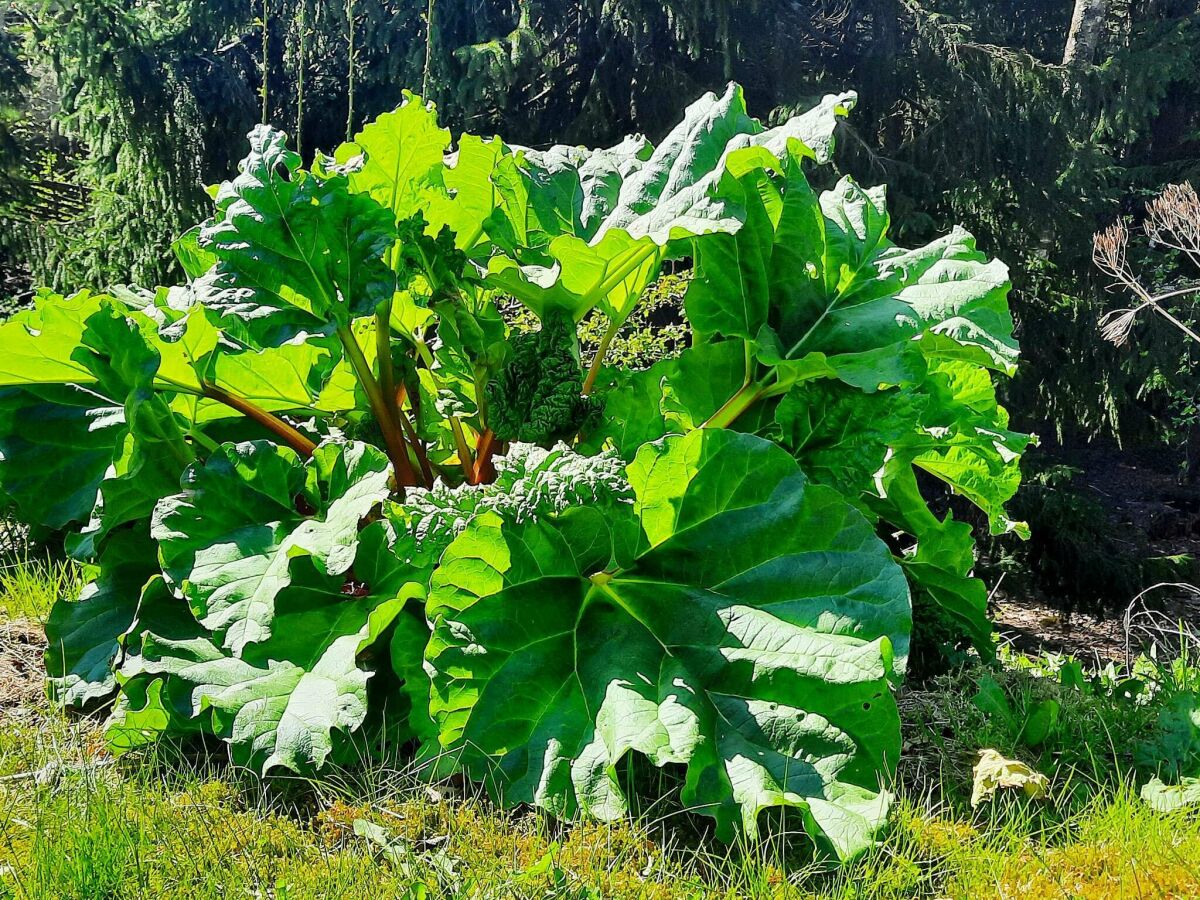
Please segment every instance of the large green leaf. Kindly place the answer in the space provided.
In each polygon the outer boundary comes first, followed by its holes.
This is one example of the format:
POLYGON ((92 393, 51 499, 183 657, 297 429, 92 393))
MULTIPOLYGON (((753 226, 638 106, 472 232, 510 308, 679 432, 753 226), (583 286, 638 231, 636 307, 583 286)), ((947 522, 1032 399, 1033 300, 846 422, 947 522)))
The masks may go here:
POLYGON ((462 135, 454 152, 450 152, 450 132, 438 126, 434 106, 406 91, 401 105, 373 122, 337 150, 332 160, 318 159, 317 171, 324 177, 344 172, 353 191, 367 193, 391 212, 398 223, 420 216, 429 235, 437 235, 447 228, 454 246, 472 256, 486 255, 489 249, 485 230, 501 206, 523 209, 525 196, 520 179, 514 175, 512 150, 498 137, 487 139, 467 134, 462 135))
POLYGON ((893 457, 897 447, 913 439, 925 398, 910 392, 894 390, 866 394, 839 382, 820 380, 798 385, 784 397, 775 410, 779 442, 796 456, 806 474, 818 482, 835 488, 852 502, 862 504, 862 494, 878 494, 885 464, 893 457))
MULTIPOLYGON (((661 363, 609 397, 607 415, 598 432, 625 447, 636 447, 637 439, 703 425, 719 410, 739 411, 718 423, 758 431, 762 412, 748 412, 785 394, 791 385, 833 378, 866 392, 898 384, 940 394, 929 406, 935 416, 925 424, 923 450, 910 440, 911 457, 975 501, 997 522, 1014 487, 1015 461, 1024 445, 994 408, 981 411, 968 426, 943 420, 948 411, 964 404, 953 395, 982 396, 992 389, 986 366, 1010 370, 1016 353, 1007 306, 1007 274, 1003 265, 985 260, 962 230, 913 252, 896 248, 886 237, 888 220, 882 190, 863 191, 847 178, 820 198, 811 190, 797 160, 790 157, 777 178, 753 169, 740 176, 726 193, 742 196, 747 222, 737 233, 712 235, 696 242, 696 271, 686 296, 687 319, 706 340, 674 360, 661 363), (931 370, 954 383, 933 390, 931 370), (989 439, 980 415, 994 419, 989 439)), ((809 416, 795 397, 784 412, 793 420, 809 416)), ((865 434, 849 433, 849 440, 872 440, 865 434)), ((865 481, 851 490, 851 496, 870 487, 865 481)))
POLYGON ((152 321, 111 298, 81 294, 71 298, 45 297, 33 311, 4 326, 0 341, 25 361, 4 379, 12 386, 0 388, 0 492, 16 505, 24 520, 54 528, 91 521, 81 553, 92 556, 97 542, 112 528, 147 517, 156 500, 176 486, 181 469, 194 458, 173 412, 155 387, 160 360, 152 321))
POLYGON ((427 209, 430 192, 439 185, 445 156, 450 144, 450 132, 438 126, 434 107, 405 90, 402 102, 395 110, 381 115, 356 135, 353 142, 342 145, 335 154, 337 163, 350 168, 349 183, 352 191, 368 193, 382 206, 392 211, 396 220, 401 221, 427 209))
POLYGON ((234 181, 222 183, 216 194, 217 215, 202 227, 199 244, 218 258, 217 266, 193 285, 201 301, 218 315, 222 326, 237 336, 264 346, 280 344, 302 331, 320 331, 330 326, 347 327, 354 316, 372 312, 379 302, 392 296, 396 278, 383 259, 396 239, 393 215, 365 193, 352 193, 345 175, 334 174, 322 179, 300 169, 300 157, 286 147, 286 135, 267 126, 257 126, 250 134, 251 152, 240 164, 241 173, 234 181))
MULTIPOLYGON (((826 380, 802 383, 792 388, 775 409, 778 439, 796 455, 805 471, 854 500, 863 495, 886 500, 895 475, 912 466, 942 479, 950 490, 967 498, 988 516, 993 534, 1011 531, 1027 537, 1026 525, 1010 520, 1003 509, 1020 485, 1019 460, 1032 438, 1009 430, 1007 412, 998 405, 990 374, 986 369, 959 361, 935 361, 923 380, 908 386, 867 394, 838 382, 826 380)), ((893 513, 888 520, 903 528, 907 522, 893 513)))
POLYGON ((25 387, 70 384, 101 390, 118 387, 108 393, 118 397, 132 385, 169 395, 175 409, 197 422, 238 414, 202 396, 207 381, 268 410, 339 411, 346 407, 332 405, 333 399, 345 403, 345 392, 326 392, 339 373, 342 350, 335 339, 305 334, 278 347, 248 348, 231 340, 213 325, 187 289, 161 289, 148 299, 126 291, 126 300, 83 292, 67 297, 45 293, 38 298, 36 306, 0 326, 0 387, 25 387), (103 319, 123 319, 130 336, 122 335, 103 319), (114 383, 114 373, 124 379, 114 383))
POLYGON ((921 421, 922 431, 901 448, 900 457, 911 460, 913 465, 941 479, 956 493, 963 495, 987 514, 992 534, 1014 532, 1023 537, 1028 537, 1028 528, 1024 523, 1012 521, 1005 511, 1005 505, 1017 491, 1021 481, 1020 458, 1033 439, 1028 435, 1010 431, 1007 411, 997 403, 994 384, 987 370, 962 361, 948 360, 935 363, 927 379, 917 390, 929 396, 928 411, 921 421))
POLYGON ((429 612, 435 626, 427 657, 434 673, 433 711, 444 750, 508 802, 532 802, 560 815, 618 816, 627 806, 616 776, 618 762, 632 750, 658 764, 687 766, 684 802, 717 819, 719 833, 728 838, 738 826, 755 835, 759 811, 772 806, 796 807, 812 836, 847 857, 869 845, 887 810, 885 783, 899 753, 899 722, 889 687, 896 655, 905 653, 910 623, 908 591, 902 574, 867 522, 831 489, 810 485, 787 454, 767 441, 734 432, 700 431, 645 446, 628 470, 636 503, 574 507, 553 518, 521 524, 490 513, 476 518, 450 546, 433 578, 429 612))
POLYGON ((364 444, 322 444, 306 464, 293 451, 264 441, 224 445, 203 464, 194 466, 185 474, 185 492, 162 500, 155 512, 152 534, 159 543, 163 569, 172 585, 191 605, 201 625, 222 636, 222 645, 238 653, 249 643, 264 641, 274 633, 275 597, 291 583, 293 558, 308 555, 323 574, 344 577, 354 562, 361 520, 388 496, 389 464, 383 452, 364 444))
POLYGON ((20 520, 56 529, 88 521, 96 502, 98 490, 126 432, 123 404, 70 385, 30 389, 0 388, 0 493, 15 506, 20 520))
POLYGON ((203 306, 196 303, 181 310, 169 306, 170 301, 160 298, 153 313, 161 320, 153 340, 161 360, 154 386, 172 396, 171 406, 196 425, 242 417, 240 411, 205 394, 211 385, 269 412, 290 414, 301 418, 326 417, 351 411, 356 407, 355 377, 344 355, 344 349, 337 336, 302 333, 275 346, 255 347, 236 341, 213 325, 203 306))
POLYGON ((181 472, 196 454, 186 431, 216 421, 242 421, 243 413, 204 395, 209 383, 269 411, 322 417, 355 409, 354 378, 342 359, 342 348, 334 337, 309 337, 262 350, 248 349, 225 339, 197 307, 176 309, 177 297, 167 290, 154 295, 125 291, 126 300, 82 293, 69 298, 43 294, 35 308, 0 327, 0 345, 16 362, 0 378, 10 386, 0 387, 0 491, 17 507, 23 519, 54 528, 87 522, 82 534, 70 537, 71 552, 84 557, 96 556, 108 532, 124 524, 147 519, 158 499, 177 491, 181 472))
MULTIPOLYGON (((352 411, 358 406, 353 372, 344 359, 341 346, 334 339, 308 337, 301 341, 292 341, 276 347, 235 352, 222 348, 200 363, 208 381, 233 395, 272 413, 293 415, 300 418, 327 417, 352 411)), ((242 413, 216 400, 180 395, 172 404, 184 411, 192 421, 201 424, 240 417, 242 413)))
POLYGON ((700 334, 718 334, 752 341, 767 322, 770 305, 770 266, 775 224, 765 202, 773 190, 764 172, 756 170, 735 181, 729 192, 736 191, 745 210, 745 222, 735 234, 719 233, 696 243, 694 255, 695 271, 687 296, 687 308, 691 324, 700 334))
POLYGON ((688 108, 683 119, 653 150, 641 139, 628 139, 617 147, 596 151, 559 147, 543 152, 521 149, 516 167, 524 188, 499 207, 500 220, 490 226, 494 238, 509 254, 492 259, 488 281, 540 313, 551 308, 563 309, 579 320, 598 304, 612 321, 624 322, 645 287, 655 278, 669 245, 701 235, 736 232, 747 219, 746 197, 737 180, 751 172, 780 168, 783 158, 828 161, 837 123, 854 106, 855 95, 827 96, 812 110, 770 130, 748 115, 740 86, 731 84, 722 96, 709 93, 688 108))
POLYGON ((89 364, 98 374, 97 393, 124 397, 124 412, 127 431, 118 445, 110 468, 102 481, 89 523, 71 549, 79 556, 92 556, 99 552, 100 544, 114 528, 148 519, 159 498, 176 490, 183 469, 196 458, 166 398, 155 390, 154 383, 161 361, 151 327, 113 306, 107 306, 89 318, 79 353, 86 347, 95 353, 89 364))
POLYGON ((972 575, 975 564, 975 542, 968 524, 956 521, 948 514, 945 519, 918 529, 916 546, 901 561, 914 590, 924 592, 942 614, 954 623, 958 633, 967 638, 984 659, 991 659, 995 652, 992 636, 993 628, 987 613, 988 591, 983 581, 972 575))
POLYGON ((45 659, 50 694, 58 703, 80 706, 109 697, 116 688, 113 665, 118 656, 122 639, 132 628, 142 587, 158 572, 153 543, 144 527, 120 531, 106 546, 100 560, 100 570, 96 579, 84 587, 78 600, 60 599, 53 608, 46 626, 47 644, 45 659))
POLYGON ((898 248, 887 238, 888 218, 883 189, 864 190, 847 177, 818 198, 796 160, 789 160, 779 180, 741 178, 744 194, 762 198, 761 224, 700 252, 701 278, 694 281, 685 300, 688 316, 701 332, 754 340, 757 359, 768 368, 763 384, 792 383, 817 377, 837 377, 866 391, 922 378, 925 370, 907 350, 910 342, 923 335, 942 337, 941 352, 952 352, 960 359, 1011 372, 1017 355, 1007 303, 1009 284, 1006 267, 979 254, 972 237, 960 229, 915 251, 898 248), (766 320, 755 335, 749 329, 766 320))
POLYGON ((68 297, 43 291, 36 297, 34 306, 17 314, 0 325, 0 387, 55 384, 88 383, 95 380, 95 375, 84 362, 74 358, 74 353, 81 343, 87 319, 105 304, 107 297, 84 291, 68 297))
POLYGON ((511 158, 511 151, 498 136, 489 139, 463 134, 460 139, 456 151, 447 158, 446 165, 440 172, 440 191, 430 192, 424 212, 430 234, 437 234, 445 227, 453 235, 456 247, 474 257, 490 252, 486 231, 505 199, 495 174, 503 159, 511 158))
POLYGON ((986 656, 992 652, 991 626, 986 613, 986 588, 972 576, 974 544, 968 524, 934 516, 920 490, 913 470, 920 469, 941 478, 951 490, 964 495, 990 516, 993 531, 1025 533, 1025 525, 1008 520, 1003 508, 1020 483, 1019 458, 1030 438, 1007 431, 1007 415, 996 403, 989 373, 983 368, 960 362, 941 362, 920 384, 867 394, 839 382, 817 381, 796 385, 774 411, 781 443, 795 454, 803 469, 819 482, 830 485, 894 530, 906 532, 917 541, 902 558, 907 574, 986 656))
POLYGON ((886 237, 888 221, 884 192, 880 189, 864 190, 845 177, 834 190, 821 195, 818 209, 798 169, 790 174, 776 241, 791 251, 773 256, 775 267, 772 276, 774 314, 771 329, 759 337, 764 343, 764 362, 785 366, 819 353, 847 382, 871 391, 880 383, 899 383, 896 373, 908 371, 898 358, 898 348, 921 334, 941 334, 976 352, 972 360, 1010 372, 1015 364, 1016 350, 1006 298, 1010 286, 1005 265, 980 255, 971 236, 960 229, 917 250, 896 248, 886 237), (813 249, 799 254, 794 240, 797 233, 818 241, 813 249), (793 229, 793 218, 804 221, 793 229))
MULTIPOLYGON (((610 232, 621 229, 634 238, 649 237, 658 244, 715 231, 736 231, 743 221, 739 209, 718 188, 728 172, 738 177, 753 169, 776 166, 787 157, 809 158, 823 164, 831 158, 835 128, 857 102, 855 94, 828 95, 812 109, 770 130, 748 114, 741 86, 731 83, 721 96, 709 92, 688 107, 681 122, 653 149, 642 139, 627 139, 614 148, 590 151, 574 147, 555 147, 545 152, 521 150, 541 209, 552 209, 558 233, 572 235, 593 244, 610 232)), ((542 212, 540 219, 548 222, 552 215, 542 212)))
MULTIPOLYGON (((355 582, 349 587, 344 577, 321 572, 312 556, 291 560, 288 583, 277 596, 272 636, 235 654, 220 646, 197 622, 182 616, 178 607, 163 611, 142 608, 138 617, 146 623, 120 673, 127 698, 109 724, 109 738, 118 749, 128 749, 155 739, 164 732, 209 731, 229 741, 234 760, 267 772, 277 766, 305 773, 321 766, 333 751, 337 734, 355 731, 367 717, 367 684, 374 670, 363 662, 363 654, 389 632, 400 616, 420 621, 411 603, 424 597, 424 586, 412 578, 421 574, 403 564, 392 550, 390 532, 383 523, 374 523, 359 535, 353 560, 355 582), (165 624, 163 635, 153 629, 165 624)), ((162 589, 143 598, 159 604, 179 603, 162 589)))
POLYGON ((648 238, 635 239, 622 231, 615 231, 595 246, 573 237, 556 238, 551 247, 553 265, 522 264, 505 255, 496 255, 489 263, 488 285, 519 299, 536 314, 543 317, 552 312, 563 311, 578 322, 599 304, 612 319, 624 321, 643 289, 656 277, 664 256, 661 247, 648 238))

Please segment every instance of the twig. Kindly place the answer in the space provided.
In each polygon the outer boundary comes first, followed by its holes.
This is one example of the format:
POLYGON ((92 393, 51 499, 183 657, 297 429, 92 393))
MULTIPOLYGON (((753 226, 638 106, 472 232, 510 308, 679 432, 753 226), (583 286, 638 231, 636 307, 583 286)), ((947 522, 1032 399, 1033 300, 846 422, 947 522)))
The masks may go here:
POLYGON ((0 784, 33 781, 39 785, 45 785, 66 774, 87 772, 109 767, 115 764, 115 759, 103 759, 91 763, 79 764, 65 764, 57 762, 51 762, 39 769, 30 771, 12 774, 0 777, 0 784))
POLYGON ((1150 609, 1145 600, 1147 595, 1161 589, 1173 589, 1183 591, 1200 600, 1200 588, 1187 583, 1175 582, 1161 582, 1145 589, 1136 595, 1127 608, 1123 617, 1123 625, 1125 633, 1125 661, 1127 667, 1132 665, 1132 638, 1135 630, 1140 631, 1156 646, 1165 645, 1164 637, 1172 632, 1179 639, 1181 651, 1184 644, 1200 648, 1200 634, 1180 620, 1173 620, 1163 613, 1150 609), (1146 624, 1141 624, 1140 620, 1146 620, 1146 624))

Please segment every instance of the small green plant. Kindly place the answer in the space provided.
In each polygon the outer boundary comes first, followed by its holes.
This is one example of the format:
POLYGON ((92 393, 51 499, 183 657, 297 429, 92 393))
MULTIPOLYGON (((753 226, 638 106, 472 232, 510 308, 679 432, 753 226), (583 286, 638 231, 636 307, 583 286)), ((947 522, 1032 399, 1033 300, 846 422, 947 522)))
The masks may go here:
POLYGON ((1185 654, 1166 663, 1151 655, 1141 655, 1126 665, 1113 662, 1087 669, 1079 660, 1060 654, 1022 655, 1003 647, 997 665, 986 671, 976 668, 936 680, 933 690, 943 697, 970 686, 968 703, 950 713, 956 721, 956 740, 980 747, 996 747, 1004 754, 1023 758, 1076 793, 1089 797, 1105 785, 1136 784, 1159 778, 1174 783, 1200 773, 1200 715, 1196 700, 1200 676, 1185 654))
POLYGON ((464 134, 453 149, 432 108, 413 96, 307 171, 280 131, 258 126, 237 177, 213 189, 214 215, 175 244, 189 281, 167 289, 48 295, 0 329, 0 490, 28 522, 71 531, 69 552, 100 567, 77 602, 59 602, 48 620, 50 688, 60 702, 84 706, 113 701, 105 733, 116 752, 200 734, 225 739, 239 764, 304 772, 406 742, 431 776, 465 771, 507 804, 532 803, 558 816, 621 817, 629 806, 617 771, 631 753, 683 773, 682 802, 715 819, 719 837, 756 836, 762 809, 793 806, 815 841, 846 858, 869 846, 886 815, 901 736, 893 687, 905 673, 912 627, 910 590, 938 605, 987 654, 992 646, 969 525, 930 511, 916 473, 940 479, 983 509, 994 532, 1025 530, 1005 515, 1028 437, 1010 431, 991 379, 1016 365, 1005 267, 982 256, 962 229, 915 251, 891 243, 884 193, 846 180, 818 195, 804 170, 825 160, 854 95, 836 97, 772 130, 747 115, 740 88, 702 98, 659 148, 634 139, 608 150, 529 150, 464 134), (683 301, 692 346, 645 369, 608 365, 607 352, 668 259, 686 255, 696 264, 683 301), (598 310, 607 323, 585 367, 575 326, 598 310), (537 318, 536 330, 512 331, 499 310, 512 297, 537 318))
POLYGON ((1020 698, 1020 702, 1013 704, 996 679, 984 675, 979 680, 974 702, 980 710, 1005 726, 1013 743, 1033 749, 1040 747, 1055 734, 1062 706, 1055 698, 1038 699, 1026 696, 1020 698))

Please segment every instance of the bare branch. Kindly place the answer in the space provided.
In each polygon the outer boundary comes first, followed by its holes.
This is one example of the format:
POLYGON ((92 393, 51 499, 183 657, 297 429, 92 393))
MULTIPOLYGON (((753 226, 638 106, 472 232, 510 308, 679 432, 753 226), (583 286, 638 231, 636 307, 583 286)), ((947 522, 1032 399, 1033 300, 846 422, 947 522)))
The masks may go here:
MULTIPOLYGON (((1118 346, 1126 344, 1139 313, 1148 308, 1164 318, 1191 339, 1200 344, 1200 335, 1168 310, 1163 301, 1200 292, 1200 287, 1190 287, 1155 295, 1145 288, 1130 267, 1127 256, 1130 233, 1125 221, 1119 221, 1093 236, 1093 260, 1098 269, 1114 278, 1117 284, 1132 292, 1141 302, 1133 307, 1110 311, 1100 319, 1099 325, 1103 338, 1118 346)), ((1177 234, 1180 221, 1196 194, 1187 186, 1187 191, 1178 191, 1164 203, 1166 192, 1155 202, 1159 204, 1150 216, 1158 216, 1159 233, 1177 234)))

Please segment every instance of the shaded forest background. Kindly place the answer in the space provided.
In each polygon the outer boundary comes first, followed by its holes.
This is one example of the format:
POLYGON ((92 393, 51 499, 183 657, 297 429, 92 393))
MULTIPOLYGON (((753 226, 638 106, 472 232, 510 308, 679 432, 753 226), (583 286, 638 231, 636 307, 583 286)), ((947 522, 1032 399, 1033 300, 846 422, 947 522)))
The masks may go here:
MULTIPOLYGON (((1006 398, 1018 425, 1043 438, 1042 487, 1055 483, 1051 464, 1066 461, 1103 482, 1113 453, 1097 461, 1094 446, 1147 454, 1187 482, 1198 470, 1200 431, 1194 351, 1169 325, 1152 319, 1139 324, 1132 347, 1116 348, 1099 340, 1095 322, 1118 301, 1091 263, 1091 234, 1122 215, 1134 218, 1165 184, 1200 180, 1200 4, 1193 0, 361 0, 0 0, 0 298, 19 304, 41 283, 60 289, 134 282, 149 285, 173 278, 168 243, 207 213, 203 186, 227 176, 243 153, 245 131, 264 120, 289 130, 304 155, 333 148, 366 121, 397 104, 405 87, 436 101, 448 126, 531 145, 613 143, 633 130, 660 138, 699 94, 738 80, 758 117, 777 121, 826 93, 855 89, 861 101, 842 132, 835 168, 864 182, 889 184, 895 240, 920 244, 959 221, 1012 268, 1024 363, 1006 398)), ((1188 276, 1176 255, 1142 242, 1133 264, 1155 284, 1172 287, 1188 276)), ((1070 514, 1087 520, 1088 504, 1070 514)), ((1194 321, 1191 305, 1176 312, 1194 321)))

